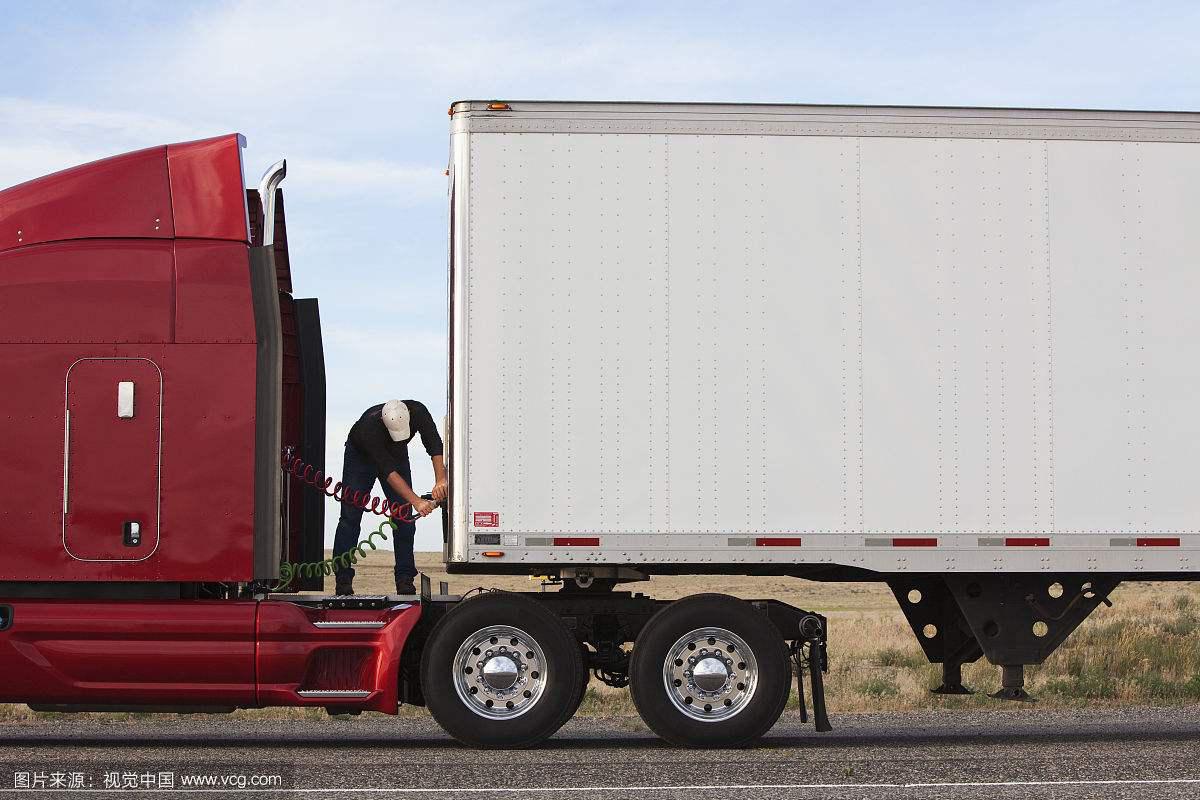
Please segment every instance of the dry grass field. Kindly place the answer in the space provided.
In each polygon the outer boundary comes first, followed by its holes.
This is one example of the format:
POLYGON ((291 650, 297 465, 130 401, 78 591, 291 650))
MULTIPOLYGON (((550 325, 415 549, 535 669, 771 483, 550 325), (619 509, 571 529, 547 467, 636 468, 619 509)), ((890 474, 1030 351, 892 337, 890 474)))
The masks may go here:
MULTIPOLYGON (((939 683, 940 667, 928 664, 888 588, 881 584, 817 583, 788 578, 754 578, 711 576, 657 577, 627 588, 668 600, 700 592, 722 592, 746 598, 773 598, 825 614, 830 620, 830 671, 826 685, 831 714, 935 708, 1001 708, 1014 706, 986 697, 999 687, 999 670, 983 661, 964 667, 964 683, 977 691, 970 697, 938 697, 927 691, 939 683)), ((1121 586, 1112 596, 1113 608, 1100 607, 1045 664, 1027 669, 1027 689, 1038 701, 1033 707, 1199 704, 1200 700, 1200 583, 1132 583, 1121 586)), ((438 553, 420 553, 417 564, 433 581, 448 580, 453 594, 480 587, 520 591, 539 591, 539 582, 524 577, 446 576, 438 553)), ((355 588, 360 594, 393 592, 391 552, 378 550, 360 564, 355 588)), ((593 680, 581 712, 596 715, 627 715, 635 713, 627 691, 611 689, 593 680)), ((0 720, 33 720, 53 715, 35 714, 23 706, 0 706, 0 720)), ((321 718, 323 711, 284 709, 242 712, 238 714, 321 718)), ((422 709, 403 709, 404 713, 424 713, 422 709)))

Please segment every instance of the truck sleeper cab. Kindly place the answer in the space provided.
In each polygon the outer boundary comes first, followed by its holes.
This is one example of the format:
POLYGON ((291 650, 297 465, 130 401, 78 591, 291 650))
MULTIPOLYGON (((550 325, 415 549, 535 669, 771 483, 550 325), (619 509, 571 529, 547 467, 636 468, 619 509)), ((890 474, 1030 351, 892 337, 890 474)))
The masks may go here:
MULTIPOLYGON (((421 613, 412 603, 350 611, 253 600, 279 578, 281 561, 318 562, 323 558, 323 503, 284 484, 279 466, 283 453, 322 465, 324 442, 324 374, 317 300, 293 299, 282 194, 283 162, 269 169, 257 191, 245 189, 240 134, 156 147, 56 173, 0 192, 0 372, 4 377, 5 454, 0 476, 12 499, 0 513, 0 533, 7 555, 0 563, 0 601, 4 607, 0 660, 5 668, 4 700, 56 706, 242 706, 352 702, 358 708, 396 709, 399 648, 421 613)), ((321 589, 321 574, 297 577, 288 590, 321 589)))

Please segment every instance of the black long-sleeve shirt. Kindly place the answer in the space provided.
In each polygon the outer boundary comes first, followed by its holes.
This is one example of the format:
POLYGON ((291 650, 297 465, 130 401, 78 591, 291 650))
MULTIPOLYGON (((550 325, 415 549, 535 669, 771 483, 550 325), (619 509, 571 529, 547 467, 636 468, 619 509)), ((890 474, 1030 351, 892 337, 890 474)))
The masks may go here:
POLYGON ((418 433, 429 457, 443 456, 443 442, 429 411, 422 403, 412 400, 403 400, 410 414, 410 437, 402 441, 394 441, 384 423, 381 415, 383 404, 370 407, 350 429, 348 441, 375 465, 381 480, 394 471, 407 478, 409 471, 408 444, 418 433))

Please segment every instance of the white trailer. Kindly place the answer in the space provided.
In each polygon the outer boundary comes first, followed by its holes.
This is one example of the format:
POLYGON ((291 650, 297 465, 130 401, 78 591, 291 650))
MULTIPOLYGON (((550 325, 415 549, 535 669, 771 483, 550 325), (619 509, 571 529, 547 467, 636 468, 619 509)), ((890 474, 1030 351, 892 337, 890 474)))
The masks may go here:
POLYGON ((1193 468, 1200 450, 1200 115, 1184 113, 772 105, 461 102, 451 106, 450 395, 451 499, 445 559, 453 572, 548 572, 580 590, 657 573, 773 574, 889 582, 931 660, 945 664, 944 692, 962 691, 958 666, 982 655, 1005 667, 1005 697, 1021 698, 1021 665, 1041 662, 1122 579, 1196 579, 1200 552, 1200 501, 1193 468))

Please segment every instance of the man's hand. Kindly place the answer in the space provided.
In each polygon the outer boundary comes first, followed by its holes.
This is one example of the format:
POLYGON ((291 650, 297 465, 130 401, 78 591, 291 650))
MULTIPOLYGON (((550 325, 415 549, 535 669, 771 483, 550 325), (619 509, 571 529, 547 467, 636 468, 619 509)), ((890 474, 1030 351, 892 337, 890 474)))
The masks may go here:
POLYGON ((417 498, 412 504, 413 508, 422 518, 432 513, 436 509, 436 505, 434 503, 422 498, 417 498))
POLYGON ((440 502, 446 499, 448 492, 446 480, 444 478, 436 481, 431 491, 431 496, 435 502, 440 502))

